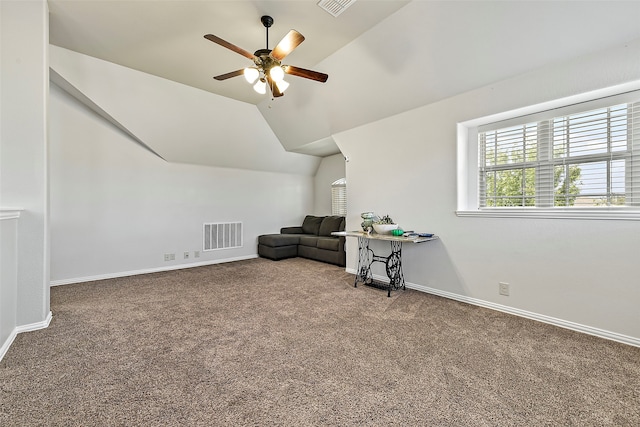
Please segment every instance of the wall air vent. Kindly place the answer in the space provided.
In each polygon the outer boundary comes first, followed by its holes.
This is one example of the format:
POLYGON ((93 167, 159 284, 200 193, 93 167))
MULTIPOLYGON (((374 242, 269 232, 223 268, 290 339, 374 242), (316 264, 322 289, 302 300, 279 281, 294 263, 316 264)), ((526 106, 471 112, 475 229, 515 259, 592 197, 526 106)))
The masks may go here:
POLYGON ((233 222, 229 223, 205 223, 203 229, 203 251, 208 251, 222 249, 239 248, 243 246, 243 239, 242 222, 233 222))
POLYGON ((336 17, 353 4, 357 0, 320 0, 317 4, 318 6, 333 16, 336 17))

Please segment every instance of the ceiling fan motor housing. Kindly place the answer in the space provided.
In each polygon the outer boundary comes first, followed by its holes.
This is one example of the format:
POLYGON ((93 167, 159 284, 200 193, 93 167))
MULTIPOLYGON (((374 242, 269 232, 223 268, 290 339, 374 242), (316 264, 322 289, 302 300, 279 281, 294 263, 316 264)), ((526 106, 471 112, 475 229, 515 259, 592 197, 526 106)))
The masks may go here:
POLYGON ((276 66, 281 66, 281 62, 270 56, 271 50, 269 49, 259 49, 254 53, 255 57, 254 60, 255 64, 265 72, 276 66))

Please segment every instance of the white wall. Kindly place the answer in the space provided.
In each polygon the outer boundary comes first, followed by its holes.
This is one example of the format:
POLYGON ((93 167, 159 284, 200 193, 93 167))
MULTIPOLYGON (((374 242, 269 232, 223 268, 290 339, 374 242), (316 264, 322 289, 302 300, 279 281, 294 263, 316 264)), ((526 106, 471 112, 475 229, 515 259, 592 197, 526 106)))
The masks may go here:
POLYGON ((346 170, 344 157, 341 153, 326 157, 324 157, 316 173, 314 181, 314 205, 313 214, 318 215, 331 215, 332 211, 331 200, 331 184, 337 180, 345 177, 346 170))
MULTIPOLYGON (((640 39, 618 48, 558 64, 334 135, 336 142, 349 161, 347 167, 349 210, 347 229, 357 229, 361 220, 358 213, 368 211, 391 215, 403 228, 436 233, 441 239, 433 243, 404 246, 404 270, 407 281, 417 288, 585 330, 640 345, 640 288, 638 280, 637 255, 640 251, 640 221, 545 219, 468 218, 456 216, 456 123, 479 117, 640 79, 640 39), (511 284, 511 295, 507 297, 497 294, 500 280, 511 284)), ((357 244, 348 244, 348 269, 355 272, 357 244)), ((382 252, 387 249, 381 242, 373 247, 382 252)))
POLYGON ((17 231, 20 212, 0 209, 0 360, 1 360, 15 337, 17 324, 17 290, 18 286, 17 271, 17 231))
POLYGON ((209 263, 257 256, 257 235, 276 232, 286 224, 299 224, 313 206, 313 176, 169 163, 154 155, 55 85, 51 86, 50 110, 51 236, 52 282, 57 284, 157 270, 201 263, 209 263), (242 220, 244 228, 244 248, 202 252, 202 230, 204 222, 221 222, 242 220), (176 261, 164 262, 164 253, 176 253, 176 261), (188 261, 182 257, 185 251, 191 252, 188 261), (192 258, 196 250, 201 251, 200 258, 192 258))
POLYGON ((50 45, 50 56, 52 80, 123 128, 166 160, 172 162, 263 171, 313 175, 321 161, 318 157, 296 153, 286 152, 258 110, 256 106, 217 95, 172 81, 55 46, 50 45))
POLYGON ((13 304, 3 299, 0 303, 0 312, 9 311, 15 313, 15 326, 18 331, 42 327, 48 325, 49 307, 48 180, 47 157, 48 49, 48 10, 46 0, 36 1, 0 1, 0 61, 1 65, 0 80, 1 89, 0 98, 0 208, 14 207, 23 208, 17 231, 17 290, 13 304))

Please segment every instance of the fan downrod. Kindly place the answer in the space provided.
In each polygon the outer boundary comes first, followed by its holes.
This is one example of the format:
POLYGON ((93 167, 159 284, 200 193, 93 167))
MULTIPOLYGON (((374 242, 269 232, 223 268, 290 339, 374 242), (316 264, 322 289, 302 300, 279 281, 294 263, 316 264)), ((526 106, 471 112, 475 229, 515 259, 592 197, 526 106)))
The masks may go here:
POLYGON ((267 15, 265 15, 261 17, 261 21, 264 26, 266 30, 266 49, 268 49, 269 45, 269 28, 273 25, 274 21, 272 17, 267 15))

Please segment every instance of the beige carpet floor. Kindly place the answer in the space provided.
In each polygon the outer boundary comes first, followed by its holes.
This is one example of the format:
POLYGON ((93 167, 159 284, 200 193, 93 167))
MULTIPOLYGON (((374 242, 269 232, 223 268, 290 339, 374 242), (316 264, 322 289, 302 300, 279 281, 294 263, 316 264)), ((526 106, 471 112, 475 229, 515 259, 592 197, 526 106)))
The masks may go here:
POLYGON ((394 292, 388 299, 385 291, 362 286, 353 288, 353 277, 341 268, 304 259, 274 261, 255 259, 246 261, 56 287, 51 292, 52 323, 48 329, 20 334, 0 364, 0 426, 525 426, 640 426, 640 349, 411 290, 394 292))

